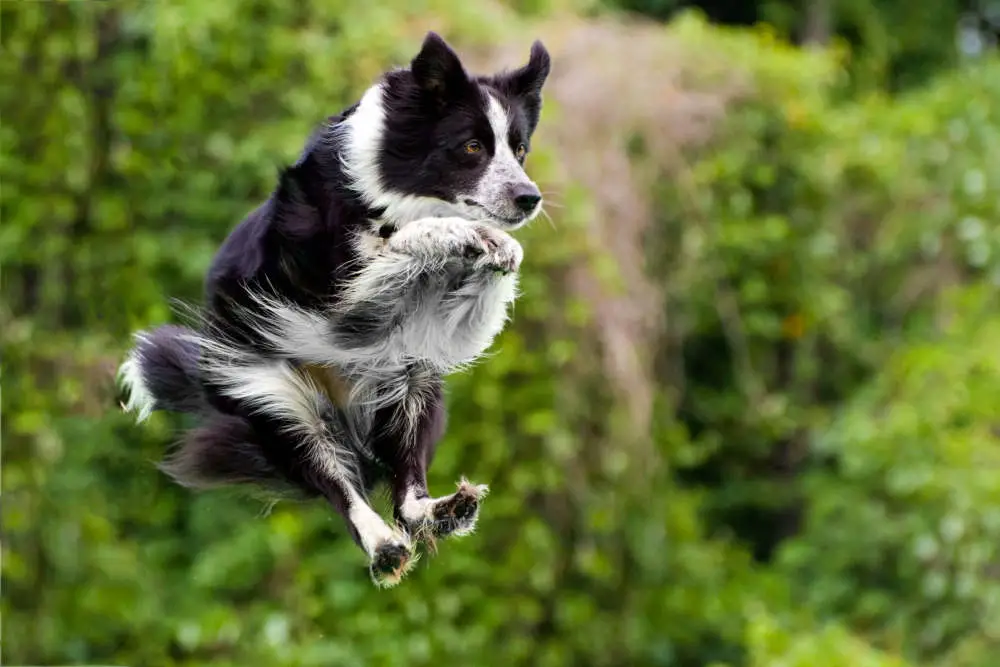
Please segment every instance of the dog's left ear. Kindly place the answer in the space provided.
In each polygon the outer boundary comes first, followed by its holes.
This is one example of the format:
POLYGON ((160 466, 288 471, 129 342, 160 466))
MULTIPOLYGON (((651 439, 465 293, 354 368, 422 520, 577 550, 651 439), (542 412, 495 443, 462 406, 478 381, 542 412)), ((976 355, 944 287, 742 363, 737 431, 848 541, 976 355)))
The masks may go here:
POLYGON ((469 79, 458 56, 440 35, 428 31, 419 54, 412 60, 410 69, 417 84, 424 93, 440 102, 444 101, 464 85, 468 85, 469 79))
POLYGON ((542 88, 550 72, 551 62, 550 55, 542 43, 536 40, 531 47, 529 62, 524 66, 508 74, 507 77, 511 85, 511 89, 516 95, 524 97, 540 97, 542 88))

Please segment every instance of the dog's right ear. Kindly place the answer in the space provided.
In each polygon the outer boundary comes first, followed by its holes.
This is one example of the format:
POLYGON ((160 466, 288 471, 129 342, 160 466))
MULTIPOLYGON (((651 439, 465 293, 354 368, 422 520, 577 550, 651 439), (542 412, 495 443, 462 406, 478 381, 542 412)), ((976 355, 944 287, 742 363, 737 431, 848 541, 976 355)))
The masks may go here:
POLYGON ((411 63, 411 71, 417 84, 423 92, 440 102, 446 101, 449 96, 469 82, 468 76, 458 56, 441 36, 433 32, 428 32, 422 45, 421 50, 411 63))

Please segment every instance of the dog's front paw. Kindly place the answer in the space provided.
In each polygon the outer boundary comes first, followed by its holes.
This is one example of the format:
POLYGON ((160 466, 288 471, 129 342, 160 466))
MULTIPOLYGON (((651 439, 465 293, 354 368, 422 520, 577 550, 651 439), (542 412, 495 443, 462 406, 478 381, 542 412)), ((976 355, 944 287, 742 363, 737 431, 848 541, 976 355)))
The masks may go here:
POLYGON ((407 224, 389 238, 386 246, 388 250, 427 261, 444 261, 456 258, 475 260, 484 256, 488 251, 486 243, 475 224, 460 218, 425 218, 407 224))
POLYGON ((487 225, 477 225, 476 230, 486 249, 483 255, 477 258, 476 264, 485 268, 505 275, 510 273, 517 272, 523 259, 523 250, 520 244, 510 235, 503 231, 487 225))
POLYGON ((379 588, 387 588, 396 585, 413 566, 417 559, 412 546, 407 540, 397 539, 383 541, 377 545, 371 558, 369 569, 372 580, 379 588))

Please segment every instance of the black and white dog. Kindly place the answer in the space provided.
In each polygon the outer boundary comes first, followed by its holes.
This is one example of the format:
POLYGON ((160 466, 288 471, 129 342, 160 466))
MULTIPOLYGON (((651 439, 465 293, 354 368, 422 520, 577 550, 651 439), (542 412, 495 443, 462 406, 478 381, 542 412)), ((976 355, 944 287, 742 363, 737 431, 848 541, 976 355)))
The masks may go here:
POLYGON ((200 420, 160 467, 181 484, 192 488, 245 483, 325 497, 344 517, 355 541, 368 554, 373 580, 380 585, 396 584, 414 560, 414 540, 464 534, 474 529, 485 487, 461 481, 454 495, 430 498, 426 474, 445 423, 441 378, 480 357, 503 328, 515 295, 523 248, 508 234, 539 214, 543 197, 522 169, 541 110, 541 91, 550 69, 549 53, 536 41, 526 66, 491 76, 468 75, 456 53, 437 34, 429 33, 409 68, 389 71, 353 105, 316 132, 299 161, 281 174, 276 191, 232 232, 215 258, 207 277, 206 302, 192 327, 168 325, 140 333, 120 372, 125 407, 143 421, 154 409, 190 413, 200 420), (367 497, 380 480, 390 484, 396 521, 388 523, 371 508, 367 497))

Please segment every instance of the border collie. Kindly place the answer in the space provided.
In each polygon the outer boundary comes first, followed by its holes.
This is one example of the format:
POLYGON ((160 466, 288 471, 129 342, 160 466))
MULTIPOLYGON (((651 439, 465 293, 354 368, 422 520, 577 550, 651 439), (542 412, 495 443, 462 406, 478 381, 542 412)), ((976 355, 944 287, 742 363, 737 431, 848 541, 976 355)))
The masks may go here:
POLYGON ((367 555, 372 578, 379 587, 395 584, 415 561, 415 542, 472 532, 486 487, 461 480, 455 493, 436 499, 429 495, 426 473, 444 429, 443 376, 478 359, 502 329, 515 296, 523 249, 509 233, 539 214, 543 196, 522 168, 541 112, 541 91, 550 70, 550 57, 541 42, 534 42, 527 65, 490 76, 469 75, 455 52, 437 34, 429 32, 409 68, 389 71, 354 104, 316 131, 297 163, 282 171, 272 196, 229 234, 207 273, 205 302, 191 327, 168 325, 139 333, 119 372, 125 408, 143 421, 154 409, 190 413, 199 420, 159 467, 177 482, 194 489, 242 483, 328 500, 344 518, 354 540, 367 555), (369 493, 383 480, 391 487, 394 521, 388 524, 368 503, 369 493))

